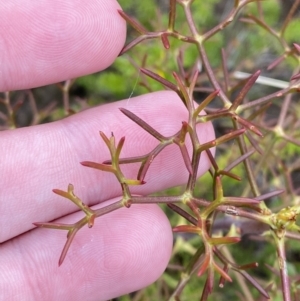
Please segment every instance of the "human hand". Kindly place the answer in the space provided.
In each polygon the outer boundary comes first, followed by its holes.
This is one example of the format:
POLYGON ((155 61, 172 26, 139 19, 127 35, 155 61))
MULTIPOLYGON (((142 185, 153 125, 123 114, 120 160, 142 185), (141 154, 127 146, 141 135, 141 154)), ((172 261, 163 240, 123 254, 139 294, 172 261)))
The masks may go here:
MULTIPOLYGON (((0 185, 0 300, 105 300, 137 290, 150 284, 162 274, 170 257, 172 245, 172 235, 169 222, 159 207, 155 205, 134 205, 129 209, 121 209, 96 219, 93 229, 83 228, 77 234, 62 266, 58 267, 57 262, 66 238, 66 232, 42 229, 34 229, 33 222, 57 219, 66 223, 77 221, 83 214, 71 203, 52 193, 53 188, 66 189, 69 183, 74 184, 76 194, 88 205, 97 208, 108 202, 120 199, 121 192, 120 185, 112 175, 83 167, 78 163, 85 160, 101 162, 109 158, 108 150, 98 134, 99 129, 108 135, 113 131, 116 138, 126 137, 122 157, 145 154, 157 144, 156 140, 123 115, 117 108, 125 107, 144 119, 164 135, 172 134, 180 128, 182 120, 186 120, 187 112, 174 92, 163 91, 91 109, 57 122, 0 133, 1 180, 0 185)), ((123 46, 125 39, 126 24, 117 13, 118 5, 114 0, 91 1, 59 0, 46 0, 41 2, 25 0, 10 0, 0 4, 2 40, 0 84, 0 91, 29 88, 61 81, 104 69, 114 61, 123 46)), ((145 185, 131 188, 132 193, 146 194, 183 183, 187 175, 180 153, 176 147, 169 147, 156 158, 147 174, 145 185)), ((201 142, 212 140, 214 135, 211 125, 206 123, 199 128, 201 142)), ((126 175, 136 178, 137 166, 125 165, 123 169, 126 175)), ((205 172, 210 164, 203 155, 198 175, 205 172)))

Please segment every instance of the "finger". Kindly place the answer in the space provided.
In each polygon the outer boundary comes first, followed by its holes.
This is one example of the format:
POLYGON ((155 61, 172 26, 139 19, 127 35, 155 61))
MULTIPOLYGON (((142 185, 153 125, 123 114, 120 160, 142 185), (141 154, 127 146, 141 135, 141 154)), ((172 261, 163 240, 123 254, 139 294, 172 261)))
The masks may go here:
POLYGON ((119 4, 114 0, 96 0, 82 1, 66 0, 62 1, 58 0, 33 1, 29 0, 11 0, 9 1, 1 1, 0 6, 1 17, 0 22, 0 59, 1 63, 0 84, 0 91, 30 88, 57 82, 102 70, 109 66, 115 59, 124 45, 126 33, 126 22, 118 15, 119 4))
MULTIPOLYGON (((4 241, 32 228, 32 223, 49 221, 75 211, 78 209, 72 202, 52 193, 53 188, 65 190, 70 182, 75 186, 75 193, 86 205, 93 205, 122 194, 122 190, 120 185, 113 174, 85 167, 78 163, 84 161, 91 161, 100 163, 111 158, 107 147, 99 135, 99 130, 103 131, 108 137, 113 131, 117 141, 123 136, 127 137, 120 157, 137 156, 147 154, 159 144, 157 140, 121 113, 118 108, 125 107, 143 119, 162 134, 167 136, 172 135, 179 131, 183 121, 188 119, 187 111, 179 98, 175 93, 166 91, 153 93, 91 109, 54 123, 4 132, 0 132, 0 162, 1 168, 0 193, 0 241, 4 241)), ((170 187, 185 183, 188 177, 188 173, 177 145, 171 145, 162 151, 153 161, 145 177, 146 185, 130 187, 132 193, 144 195, 170 187)), ((211 123, 206 123, 198 126, 198 132, 201 143, 214 139, 214 133, 211 123)), ((122 169, 126 177, 136 179, 139 163, 122 165, 122 169)), ((203 152, 199 167, 199 175, 203 174, 210 166, 209 161, 203 152)))
MULTIPOLYGON (((0 281, 1 300, 45 301, 86 300, 107 300, 142 288, 152 283, 163 273, 169 260, 172 248, 172 234, 168 220, 160 208, 155 205, 138 205, 128 209, 121 209, 97 219, 92 230, 86 227, 80 230, 74 240, 64 262, 59 268, 57 263, 62 248, 66 239, 66 233, 62 231, 45 229, 36 229, 5 243, 0 246, 0 264, 1 268, 0 281)), ((79 212, 60 220, 67 223, 77 221, 83 216, 79 212)))

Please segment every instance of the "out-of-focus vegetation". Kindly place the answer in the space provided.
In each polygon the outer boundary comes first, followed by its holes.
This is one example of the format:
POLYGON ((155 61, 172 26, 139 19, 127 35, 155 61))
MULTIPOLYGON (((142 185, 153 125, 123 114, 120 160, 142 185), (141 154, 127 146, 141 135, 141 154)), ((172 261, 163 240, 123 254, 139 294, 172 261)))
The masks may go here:
MULTIPOLYGON (((63 89, 65 83, 34 89, 30 91, 18 91, 5 96, 6 101, 0 107, 3 128, 12 128, 57 120, 91 106, 127 98, 165 88, 161 84, 147 77, 139 71, 140 66, 146 68, 173 82, 172 71, 179 71, 178 62, 182 56, 184 70, 188 70, 194 66, 197 61, 200 72, 199 81, 201 85, 195 89, 194 97, 197 102, 201 102, 213 89, 203 70, 196 45, 183 43, 170 37, 170 49, 166 50, 159 39, 145 41, 120 57, 106 71, 76 79, 68 89, 63 89), (8 123, 5 117, 10 109, 14 114, 8 123)), ((280 87, 273 86, 273 79, 282 80, 288 85, 293 71, 299 69, 299 60, 289 56, 273 68, 268 69, 271 63, 284 54, 286 45, 292 48, 294 43, 300 43, 300 6, 296 9, 282 37, 275 36, 283 25, 294 1, 265 0, 259 3, 248 3, 231 24, 208 40, 205 45, 209 60, 219 82, 223 81, 221 48, 226 52, 228 73, 233 85, 239 81, 234 71, 253 73, 260 68, 263 76, 269 77, 269 83, 256 84, 247 95, 247 101, 277 92, 280 87), (269 26, 255 24, 255 18, 262 20, 269 26)), ((300 146, 293 142, 269 132, 265 131, 264 146, 272 145, 273 149, 262 161, 259 154, 254 156, 253 165, 262 193, 275 189, 286 188, 286 193, 279 197, 273 197, 267 205, 277 211, 286 205, 299 204, 300 200, 300 146), (274 156, 281 159, 274 163, 274 156), (268 166, 269 159, 273 166, 268 166)), ((272 300, 282 300, 278 274, 275 269, 277 260, 275 248, 270 238, 256 235, 255 224, 249 224, 249 233, 244 226, 241 243, 221 249, 229 258, 233 257, 236 262, 241 265, 254 261, 258 262, 259 266, 249 272, 258 279, 262 286, 268 290, 272 300)), ((169 299, 191 257, 197 249, 200 240, 192 235, 178 235, 174 235, 174 251, 168 268, 162 277, 154 284, 138 292, 116 299, 122 301, 149 301, 169 299)), ((158 31, 167 28, 169 4, 167 0, 146 0, 142 1, 120 0, 120 4, 127 14, 136 18, 149 31, 158 31)), ((193 7, 194 19, 198 29, 205 32, 217 25, 226 17, 234 5, 234 1, 216 0, 206 1, 194 0, 193 7)), ((226 283, 224 288, 216 288, 215 293, 207 300, 246 300, 246 296, 251 296, 252 300, 267 300, 238 276, 233 276, 233 283, 226 283)), ((299 240, 290 240, 286 244, 288 268, 295 300, 299 300, 300 244, 299 240)), ((295 140, 300 137, 300 100, 298 95, 293 96, 293 112, 289 111, 286 129, 295 140)), ((199 293, 205 285, 205 277, 191 277, 181 297, 181 301, 199 300, 199 293)), ((223 178, 224 195, 249 196, 249 186, 247 182, 238 182, 228 177, 223 178)), ((216 160, 221 168, 227 166, 236 156, 238 149, 236 143, 230 142, 219 147, 216 156, 216 160)), ((273 99, 262 123, 267 128, 275 125, 280 115, 283 98, 273 99)), ((214 225, 214 232, 240 231, 238 218, 224 215, 214 225)), ((198 182, 197 192, 202 198, 213 199, 211 185, 211 177, 208 173, 198 182)), ((183 34, 188 34, 189 30, 182 7, 178 7, 175 28, 183 34)), ((217 120, 214 124, 218 136, 222 136, 231 125, 227 120, 217 120)), ((183 218, 173 214, 168 208, 164 208, 173 226, 186 223, 183 218)), ((231 171, 243 178, 247 176, 241 163, 231 171)), ((127 41, 131 41, 138 35, 129 25, 127 41)), ((178 187, 168 190, 167 194, 178 194, 183 188, 178 187)), ((217 107, 221 101, 216 100, 211 103, 211 109, 217 107)), ((234 99, 237 89, 230 94, 234 99)))
MULTIPOLYGON (((299 65, 299 61, 293 58, 288 58, 269 71, 268 66, 285 52, 280 40, 263 27, 256 25, 248 19, 249 15, 258 16, 263 13, 265 23, 269 25, 275 32, 280 30, 290 9, 294 2, 271 0, 261 2, 261 12, 257 8, 257 3, 248 4, 239 15, 234 22, 207 42, 205 46, 211 63, 218 77, 222 82, 221 57, 221 48, 224 48, 227 56, 227 65, 229 72, 234 80, 234 70, 252 73, 260 68, 262 75, 272 79, 278 79, 284 81, 288 84, 292 73, 299 65)), ((152 40, 144 42, 122 56, 124 60, 133 62, 130 87, 134 87, 133 95, 158 90, 162 88, 157 82, 142 77, 136 67, 142 66, 172 81, 171 71, 178 71, 177 57, 182 53, 185 68, 190 69, 199 56, 194 45, 184 44, 170 38, 171 47, 166 52, 160 40, 152 40), (135 78, 144 84, 140 86, 135 86, 135 78)), ((241 243, 223 249, 227 255, 233 257, 236 262, 242 265, 254 260, 258 262, 259 267, 248 272, 259 279, 263 286, 268 288, 272 300, 282 300, 278 282, 278 275, 273 269, 276 265, 277 260, 274 246, 269 238, 263 239, 256 235, 254 226, 249 224, 249 233, 245 232, 241 243)), ((187 266, 191 255, 195 253, 197 249, 198 240, 191 236, 175 235, 173 255, 169 267, 161 278, 153 285, 129 296, 124 296, 117 299, 123 301, 136 300, 169 300, 170 292, 175 289, 183 272, 182 268, 187 266)), ((274 178, 261 184, 265 191, 272 188, 287 188, 288 184, 280 173, 285 174, 285 162, 294 162, 296 168, 290 179, 298 195, 293 196, 299 200, 300 188, 300 163, 298 157, 300 150, 299 145, 287 142, 279 139, 274 146, 274 152, 281 152, 282 161, 277 164, 274 178)), ((155 6, 153 1, 147 0, 140 4, 124 1, 120 2, 123 8, 130 16, 135 16, 150 32, 165 29, 168 23, 167 9, 168 5, 167 1, 157 1, 155 6)), ((204 32, 216 25, 224 18, 232 8, 234 1, 193 1, 193 11, 197 26, 204 32)), ((237 276, 232 284, 226 283, 225 288, 216 288, 216 292, 207 300, 245 300, 245 283, 237 276)), ((300 271, 300 242, 293 240, 287 243, 288 271, 291 279, 297 279, 300 271)), ((299 43, 300 15, 300 9, 298 6, 284 33, 284 39, 291 48, 293 43, 299 43)), ((180 300, 199 300, 199 293, 205 285, 205 277, 194 277, 185 288, 180 300)), ((219 166, 224 167, 231 161, 237 151, 236 146, 229 143, 220 147, 216 156, 219 166)), ((244 195, 248 192, 245 185, 227 177, 223 177, 225 195, 244 195)), ((265 84, 256 84, 248 94, 249 99, 253 99, 276 92, 280 88, 265 84)), ((283 100, 279 99, 272 102, 271 107, 265 117, 269 120, 270 125, 275 124, 278 118, 283 100)), ((212 199, 210 183, 210 175, 206 174, 199 182, 199 195, 212 199)), ((275 209, 281 208, 284 203, 288 203, 288 193, 281 197, 273 197, 268 205, 275 209)), ((182 24, 179 29, 186 34, 189 30, 181 8, 177 10, 176 24, 182 24)), ((173 226, 184 223, 183 218, 173 215, 169 209, 165 209, 173 226)), ((201 81, 204 87, 194 94, 196 101, 201 101, 207 94, 205 87, 205 78, 201 81)), ((227 121, 217 121, 215 125, 216 131, 226 131, 227 121)), ((267 300, 256 291, 250 288, 252 300, 267 300)), ((239 165, 232 171, 243 178, 245 177, 243 166, 239 165)), ((136 38, 136 32, 129 26, 128 31, 128 42, 136 38)), ((264 138, 266 146, 272 142, 274 137, 268 135, 264 138)), ((178 187, 167 192, 171 194, 178 194, 182 188, 178 187)), ((219 224, 220 230, 216 227, 216 231, 224 231, 227 222, 219 224)), ((300 116, 299 106, 293 105, 296 109, 295 116, 300 116)), ((300 104, 299 96, 295 95, 293 101, 300 104)), ((293 288, 295 293, 300 291, 295 282, 293 288)), ((300 136, 300 130, 294 129, 296 136, 300 136)), ((207 90, 212 87, 207 80, 207 90)), ((232 222, 228 220, 228 232, 232 222)), ((132 93, 131 88, 125 97, 132 93)), ((262 169, 261 173, 269 173, 262 169)))

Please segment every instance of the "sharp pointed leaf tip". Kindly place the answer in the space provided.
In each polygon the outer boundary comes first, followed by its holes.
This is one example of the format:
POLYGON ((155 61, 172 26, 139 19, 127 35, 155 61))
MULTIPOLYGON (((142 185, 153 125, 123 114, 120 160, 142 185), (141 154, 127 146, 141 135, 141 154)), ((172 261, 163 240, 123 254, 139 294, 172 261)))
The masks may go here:
POLYGON ((59 268, 62 264, 64 260, 65 256, 62 258, 62 255, 59 260, 58 264, 59 268))
POLYGON ((162 34, 161 37, 162 42, 165 48, 168 49, 170 48, 170 45, 167 34, 162 34))
POLYGON ((300 53, 300 45, 299 45, 295 43, 293 43, 294 47, 296 48, 299 53, 300 53))
POLYGON ((297 74, 291 77, 291 80, 299 79, 300 77, 300 73, 297 74))

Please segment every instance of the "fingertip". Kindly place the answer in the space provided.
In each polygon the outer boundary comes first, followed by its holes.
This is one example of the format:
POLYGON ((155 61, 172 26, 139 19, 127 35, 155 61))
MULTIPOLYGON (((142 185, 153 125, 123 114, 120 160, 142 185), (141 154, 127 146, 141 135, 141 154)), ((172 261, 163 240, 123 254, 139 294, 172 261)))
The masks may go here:
MULTIPOLYGON (((21 292, 23 297, 27 300, 41 300, 41 296, 47 296, 46 300, 106 300, 138 290, 149 285, 158 279, 164 271, 170 258, 173 240, 171 228, 168 220, 160 208, 156 205, 135 205, 129 209, 125 208, 112 212, 97 219, 95 225, 92 229, 84 227, 77 233, 63 262, 61 257, 57 266, 57 262, 66 239, 65 234, 60 231, 40 229, 36 229, 3 245, 1 251, 0 263, 3 271, 1 275, 0 288, 7 300, 12 300, 12 296, 21 292)), ((71 223, 83 216, 78 212, 60 220, 66 223, 71 223)))
POLYGON ((3 39, 1 46, 0 59, 2 63, 0 77, 0 91, 4 91, 31 88, 58 82, 103 70, 113 62, 120 52, 124 44, 126 35, 126 24, 117 11, 121 6, 114 0, 107 0, 99 1, 95 0, 81 1, 67 0, 63 1, 57 0, 34 1, 26 0, 13 0, 1 2, 0 7, 1 16, 0 21, 0 33, 3 39))

